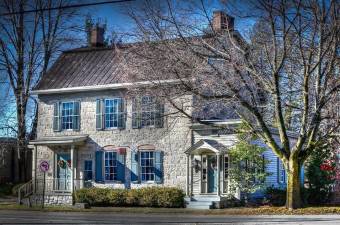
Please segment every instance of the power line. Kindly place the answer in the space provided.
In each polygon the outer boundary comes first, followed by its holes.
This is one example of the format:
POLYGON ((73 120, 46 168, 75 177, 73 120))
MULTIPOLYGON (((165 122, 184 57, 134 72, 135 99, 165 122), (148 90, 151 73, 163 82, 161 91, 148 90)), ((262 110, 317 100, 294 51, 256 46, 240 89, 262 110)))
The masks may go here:
POLYGON ((18 14, 23 13, 29 13, 45 11, 56 10, 74 8, 85 7, 90 6, 108 4, 113 4, 118 3, 131 2, 136 0, 116 0, 114 1, 108 1, 92 3, 79 4, 75 4, 62 6, 48 8, 29 10, 19 11, 7 13, 0 14, 0 16, 6 16, 18 14))

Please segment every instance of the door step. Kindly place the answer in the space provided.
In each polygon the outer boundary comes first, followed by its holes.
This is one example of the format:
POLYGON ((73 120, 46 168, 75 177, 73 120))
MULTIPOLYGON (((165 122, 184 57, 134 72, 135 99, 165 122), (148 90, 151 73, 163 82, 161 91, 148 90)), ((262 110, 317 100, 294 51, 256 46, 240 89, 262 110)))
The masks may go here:
POLYGON ((216 204, 219 205, 221 198, 220 196, 212 195, 199 195, 195 196, 192 196, 190 199, 189 197, 185 198, 187 205, 186 207, 190 209, 213 209, 216 204))
POLYGON ((186 207, 190 209, 212 209, 213 207, 213 202, 201 201, 192 201, 188 202, 188 203, 186 207))

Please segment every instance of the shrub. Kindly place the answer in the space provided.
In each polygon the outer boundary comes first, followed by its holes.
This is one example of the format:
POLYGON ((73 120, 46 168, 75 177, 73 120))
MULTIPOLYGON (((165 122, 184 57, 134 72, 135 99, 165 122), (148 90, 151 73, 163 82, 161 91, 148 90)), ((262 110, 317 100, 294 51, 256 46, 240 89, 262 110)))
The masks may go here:
POLYGON ((149 188, 132 189, 128 190, 120 189, 109 189, 95 188, 83 189, 77 190, 74 194, 74 198, 76 203, 87 203, 91 206, 132 206, 155 207, 160 207, 175 208, 184 207, 184 195, 183 191, 177 188, 163 187, 147 187, 149 188))
POLYGON ((309 204, 316 204, 316 205, 325 203, 330 200, 331 196, 332 184, 333 186, 336 176, 336 164, 334 158, 332 158, 332 153, 333 149, 329 146, 322 148, 316 148, 311 155, 307 161, 306 171, 307 185, 305 196, 309 204))
POLYGON ((12 194, 12 189, 13 185, 9 183, 7 184, 1 184, 0 187, 0 197, 4 196, 8 196, 12 194))
POLYGON ((264 204, 270 205, 273 206, 281 206, 285 205, 286 199, 286 189, 272 187, 268 187, 265 191, 265 195, 264 204))

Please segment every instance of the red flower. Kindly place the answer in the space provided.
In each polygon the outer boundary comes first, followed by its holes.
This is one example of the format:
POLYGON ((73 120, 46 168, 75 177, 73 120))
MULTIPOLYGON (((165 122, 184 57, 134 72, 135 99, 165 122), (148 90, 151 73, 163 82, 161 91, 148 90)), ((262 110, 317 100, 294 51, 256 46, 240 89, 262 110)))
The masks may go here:
POLYGON ((320 165, 320 169, 323 171, 333 171, 334 169, 334 167, 326 163, 324 163, 320 165))
POLYGON ((71 160, 67 160, 67 163, 68 167, 71 167, 71 160))

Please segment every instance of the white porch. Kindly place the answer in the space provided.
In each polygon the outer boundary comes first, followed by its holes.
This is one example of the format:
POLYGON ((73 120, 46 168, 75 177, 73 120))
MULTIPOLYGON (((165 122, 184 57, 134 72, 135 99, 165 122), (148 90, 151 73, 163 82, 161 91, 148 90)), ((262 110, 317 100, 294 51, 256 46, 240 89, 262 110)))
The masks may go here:
POLYGON ((33 194, 40 194, 43 192, 48 195, 72 195, 74 190, 83 187, 83 181, 77 178, 77 152, 78 147, 84 144, 88 137, 88 135, 81 135, 77 136, 70 136, 48 137, 40 138, 29 143, 33 149, 33 175, 32 173, 33 194), (46 173, 44 179, 44 174, 40 171, 39 167, 40 161, 47 161, 49 164, 49 169, 46 173), (51 155, 42 153, 37 149, 40 147, 44 147, 48 148, 52 151, 51 155))
POLYGON ((227 152, 227 147, 215 140, 206 139, 202 139, 185 151, 187 157, 186 180, 186 191, 188 207, 195 208, 221 208, 220 203, 229 192, 229 179, 228 175, 229 165, 229 158, 227 152))

